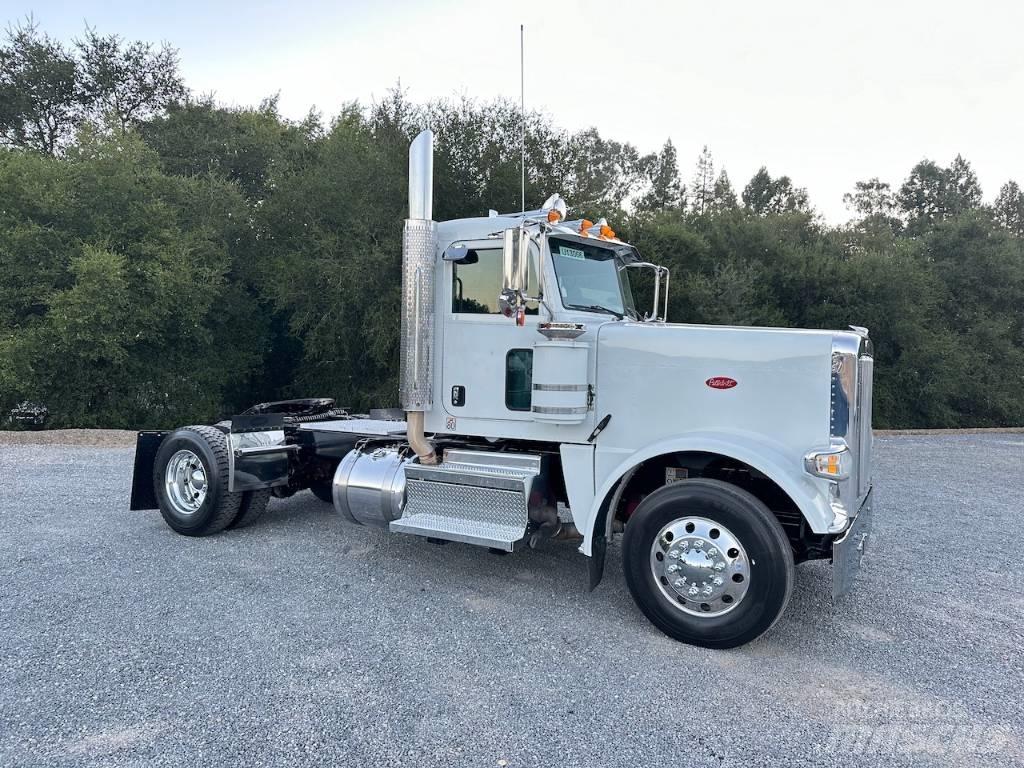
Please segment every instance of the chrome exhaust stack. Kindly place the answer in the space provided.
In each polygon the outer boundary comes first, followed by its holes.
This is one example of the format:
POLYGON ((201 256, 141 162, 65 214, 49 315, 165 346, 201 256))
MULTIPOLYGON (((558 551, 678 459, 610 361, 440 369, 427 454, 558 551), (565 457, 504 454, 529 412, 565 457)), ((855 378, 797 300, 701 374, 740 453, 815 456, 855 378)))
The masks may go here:
POLYGON ((424 437, 424 413, 432 407, 435 268, 437 236, 437 224, 432 219, 433 132, 426 129, 413 140, 409 153, 409 218, 405 220, 403 234, 403 266, 400 347, 400 402, 406 413, 408 442, 423 465, 437 464, 437 457, 432 445, 424 437))

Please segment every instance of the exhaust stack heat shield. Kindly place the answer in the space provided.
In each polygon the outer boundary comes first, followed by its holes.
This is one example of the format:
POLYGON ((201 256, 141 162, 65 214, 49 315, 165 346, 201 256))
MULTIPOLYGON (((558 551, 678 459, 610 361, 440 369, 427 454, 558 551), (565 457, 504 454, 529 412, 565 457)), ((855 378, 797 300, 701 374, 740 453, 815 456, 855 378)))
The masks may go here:
POLYGON ((404 411, 428 411, 432 405, 435 265, 437 232, 437 225, 432 220, 432 183, 433 133, 428 130, 420 133, 412 143, 409 155, 409 218, 405 221, 403 233, 403 265, 400 343, 400 400, 404 411))

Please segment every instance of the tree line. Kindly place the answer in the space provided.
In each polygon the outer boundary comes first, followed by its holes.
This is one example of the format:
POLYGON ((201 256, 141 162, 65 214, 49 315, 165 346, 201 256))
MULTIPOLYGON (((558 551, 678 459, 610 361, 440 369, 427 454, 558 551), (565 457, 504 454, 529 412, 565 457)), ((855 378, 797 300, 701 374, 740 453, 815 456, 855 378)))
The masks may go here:
MULTIPOLYGON (((273 97, 254 107, 227 107, 189 92, 180 74, 177 51, 87 30, 70 46, 54 40, 29 20, 9 29, 0 58, 0 410, 26 399, 49 406, 52 426, 163 427, 227 416, 255 402, 290 396, 328 395, 355 409, 396 403, 402 221, 405 216, 408 141, 424 126, 435 130, 435 218, 441 220, 518 209, 521 115, 513 102, 439 101, 415 105, 397 90, 377 104, 346 103, 329 122, 314 111, 301 121, 283 118, 273 97)), ((897 186, 876 178, 858 182, 846 197, 852 220, 838 227, 825 223, 795 181, 762 168, 738 192, 706 147, 685 179, 673 143, 650 155, 591 130, 567 132, 542 113, 527 114, 528 205, 558 190, 570 202, 572 216, 603 217, 648 260, 669 266, 673 275, 669 313, 672 321, 827 328, 868 325, 876 348, 875 425, 885 428, 1024 425, 1024 192, 1011 180, 987 203, 969 162, 958 155, 946 165, 922 159, 897 186)))

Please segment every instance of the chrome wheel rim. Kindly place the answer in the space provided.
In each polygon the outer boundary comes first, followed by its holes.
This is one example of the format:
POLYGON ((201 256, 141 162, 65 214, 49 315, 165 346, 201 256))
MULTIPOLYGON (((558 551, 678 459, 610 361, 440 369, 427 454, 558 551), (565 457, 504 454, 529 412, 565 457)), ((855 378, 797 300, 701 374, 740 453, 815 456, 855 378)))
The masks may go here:
POLYGON ((704 617, 720 616, 733 610, 742 602, 748 591, 750 580, 750 561, 743 545, 731 531, 715 521, 700 517, 684 517, 672 521, 661 529, 651 545, 650 564, 655 581, 664 598, 677 609, 687 614, 704 617))
POLYGON ((170 458, 165 471, 165 484, 166 496, 175 512, 185 516, 195 514, 201 507, 207 494, 208 484, 205 467, 197 454, 190 450, 185 449, 177 452, 170 458))

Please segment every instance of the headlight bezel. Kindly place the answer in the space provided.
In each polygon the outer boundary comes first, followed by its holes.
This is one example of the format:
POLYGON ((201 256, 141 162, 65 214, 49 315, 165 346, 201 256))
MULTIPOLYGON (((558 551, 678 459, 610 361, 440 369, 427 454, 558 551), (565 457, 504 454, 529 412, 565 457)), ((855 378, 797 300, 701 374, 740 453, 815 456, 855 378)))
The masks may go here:
POLYGON ((804 465, 805 471, 816 477, 838 482, 850 479, 853 469, 854 457, 849 447, 844 440, 833 440, 831 445, 828 449, 812 451, 806 454, 804 458, 804 465))

